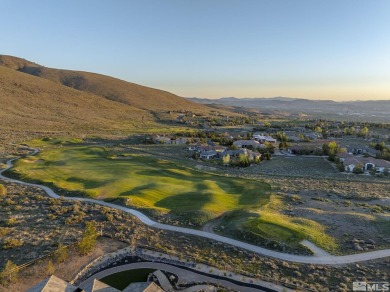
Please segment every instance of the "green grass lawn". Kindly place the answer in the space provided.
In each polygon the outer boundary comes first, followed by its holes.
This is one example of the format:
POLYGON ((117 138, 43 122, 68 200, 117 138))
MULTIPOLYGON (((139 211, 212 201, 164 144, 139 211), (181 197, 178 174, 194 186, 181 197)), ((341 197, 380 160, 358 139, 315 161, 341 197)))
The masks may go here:
POLYGON ((271 194, 268 203, 256 210, 252 210, 248 212, 240 210, 232 212, 221 224, 231 223, 227 228, 227 232, 244 231, 248 233, 253 238, 258 238, 264 240, 285 244, 292 248, 299 248, 299 244, 303 239, 307 239, 326 250, 333 252, 337 250, 338 246, 334 238, 326 234, 326 228, 315 221, 300 217, 291 217, 280 213, 283 209, 284 205, 283 199, 279 196, 271 194))
POLYGON ((17 161, 14 168, 22 179, 42 182, 69 191, 80 191, 91 197, 99 199, 111 199, 122 198, 127 200, 127 205, 139 208, 156 209, 164 213, 172 212, 181 216, 185 214, 186 218, 199 216, 200 225, 211 219, 228 211, 232 211, 223 223, 229 225, 232 229, 245 231, 256 237, 283 243, 296 248, 302 239, 306 238, 331 251, 335 246, 334 239, 326 235, 324 227, 317 222, 298 217, 293 218, 282 214, 284 203, 280 197, 271 194, 271 186, 263 182, 252 180, 215 175, 198 171, 178 165, 174 162, 158 158, 150 154, 122 149, 115 153, 115 148, 85 145, 79 140, 51 139, 33 141, 29 144, 42 150, 38 155, 24 158, 17 161))
POLYGON ((40 154, 22 159, 17 161, 15 168, 22 177, 53 184, 57 187, 67 190, 74 191, 82 190, 92 197, 102 199, 120 197, 130 199, 131 205, 144 208, 156 208, 164 211, 185 212, 202 210, 214 213, 218 215, 228 210, 244 208, 257 208, 268 202, 270 188, 268 184, 256 181, 237 179, 214 175, 200 172, 179 166, 169 161, 156 158, 146 154, 140 154, 128 153, 122 156, 118 156, 103 147, 85 146, 75 145, 71 143, 59 143, 53 140, 40 154))

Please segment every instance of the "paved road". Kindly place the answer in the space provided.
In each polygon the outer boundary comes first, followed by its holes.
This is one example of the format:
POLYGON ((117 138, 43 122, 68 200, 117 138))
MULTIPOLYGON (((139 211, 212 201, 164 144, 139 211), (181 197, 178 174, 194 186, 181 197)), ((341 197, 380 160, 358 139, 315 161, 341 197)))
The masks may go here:
MULTIPOLYGON (((137 217, 141 222, 154 228, 178 232, 185 234, 197 236, 217 241, 230 245, 248 250, 255 253, 281 260, 299 263, 333 265, 337 265, 353 263, 389 257, 390 257, 390 249, 381 250, 356 254, 341 256, 334 256, 326 254, 307 256, 294 255, 270 250, 257 246, 219 235, 203 231, 159 223, 154 221, 142 213, 133 209, 94 199, 73 197, 63 197, 63 199, 93 203, 108 207, 114 208, 133 215, 137 217)), ((7 162, 6 168, 0 171, 0 179, 24 185, 37 187, 43 189, 51 198, 59 198, 61 197, 48 187, 36 184, 28 183, 3 176, 3 172, 12 167, 12 162, 17 159, 12 159, 7 162)), ((35 148, 32 155, 36 155, 39 151, 35 148)))

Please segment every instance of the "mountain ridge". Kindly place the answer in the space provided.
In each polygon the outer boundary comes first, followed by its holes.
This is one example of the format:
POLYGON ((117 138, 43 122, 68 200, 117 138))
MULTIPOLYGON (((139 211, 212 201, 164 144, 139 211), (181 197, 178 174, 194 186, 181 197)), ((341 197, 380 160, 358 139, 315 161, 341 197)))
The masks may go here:
POLYGON ((183 98, 168 92, 124 81, 116 78, 95 73, 48 68, 33 62, 13 56, 0 55, 0 116, 2 120, 0 130, 68 131, 85 132, 105 130, 131 131, 137 128, 138 132, 148 128, 159 129, 166 118, 172 119, 167 112, 172 111, 188 111, 198 113, 210 113, 213 109, 207 106, 194 103, 183 98))
POLYGON ((0 55, 0 65, 25 73, 53 81, 53 82, 82 91, 102 96, 108 99, 116 101, 143 109, 152 111, 189 109, 201 111, 206 110, 204 106, 191 102, 183 98, 169 92, 144 86, 101 74, 90 72, 49 68, 21 58, 4 55, 0 55))
POLYGON ((203 104, 214 105, 219 105, 237 107, 256 109, 262 112, 273 112, 280 111, 287 112, 293 115, 308 114, 315 118, 326 118, 342 120, 346 119, 351 120, 364 120, 364 118, 374 122, 390 122, 390 100, 347 101, 319 100, 313 100, 298 98, 279 97, 269 98, 243 98, 228 97, 217 99, 195 98, 188 98, 189 100, 203 104))

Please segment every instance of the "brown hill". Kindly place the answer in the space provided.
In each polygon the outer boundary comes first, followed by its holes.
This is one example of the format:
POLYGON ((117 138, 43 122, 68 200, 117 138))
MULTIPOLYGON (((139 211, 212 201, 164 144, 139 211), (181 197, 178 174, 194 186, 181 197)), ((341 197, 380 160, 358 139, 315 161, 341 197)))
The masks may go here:
POLYGON ((95 94, 106 98, 115 101, 142 109, 155 112, 174 110, 186 110, 196 112, 206 113, 210 112, 210 108, 187 100, 183 98, 168 92, 147 87, 125 81, 107 76, 93 73, 77 71, 47 68, 23 59, 10 56, 0 56, 0 65, 2 65, 32 75, 44 78, 52 81, 78 90, 95 94))
POLYGON ((12 69, 0 66, 0 114, 1 120, 0 129, 14 129, 59 131, 70 130, 79 132, 84 131, 112 129, 126 130, 137 128, 141 128, 147 125, 154 125, 153 116, 147 111, 128 105, 107 99, 97 95, 73 89, 51 81, 19 72, 13 69, 20 67, 21 63, 17 60, 14 62, 7 62, 12 69))

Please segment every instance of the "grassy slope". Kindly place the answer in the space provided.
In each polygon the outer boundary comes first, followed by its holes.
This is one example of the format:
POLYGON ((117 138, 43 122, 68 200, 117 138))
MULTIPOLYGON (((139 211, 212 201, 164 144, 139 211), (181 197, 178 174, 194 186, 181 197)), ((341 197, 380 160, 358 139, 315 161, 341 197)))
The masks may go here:
POLYGON ((232 211, 225 216, 220 224, 225 226, 221 232, 233 236, 238 231, 249 235, 254 239, 258 238, 263 242, 272 242, 266 247, 273 248, 272 241, 292 249, 300 250, 299 242, 305 238, 330 251, 337 249, 334 239, 326 234, 326 229, 320 224, 312 220, 301 218, 293 218, 283 214, 284 203, 281 198, 275 195, 270 195, 270 185, 261 182, 243 179, 219 176, 200 172, 179 166, 169 161, 156 158, 150 155, 130 153, 118 157, 108 148, 69 143, 59 140, 52 140, 48 143, 37 140, 31 144, 43 150, 39 155, 22 159, 17 162, 15 168, 21 176, 30 179, 51 183, 60 188, 76 191, 85 191, 90 195, 101 199, 112 198, 126 198, 130 200, 129 204, 136 207, 157 209, 163 212, 184 213, 193 214, 198 211, 210 213, 209 220, 225 212, 232 211))
POLYGON ((278 196, 272 195, 268 204, 259 212, 259 216, 254 218, 250 218, 242 224, 248 230, 258 236, 272 239, 277 241, 288 242, 296 244, 305 238, 330 251, 334 251, 337 247, 336 241, 332 237, 327 235, 324 226, 312 220, 301 218, 292 218, 280 213, 283 207, 282 199, 278 196))
POLYGON ((1 66, 0 67, 0 114, 2 122, 2 128, 30 130, 75 130, 79 131, 95 129, 130 129, 150 124, 154 124, 153 119, 146 111, 131 106, 108 100, 99 96, 83 92, 37 77, 32 76, 1 66))
POLYGON ((123 197, 130 198, 132 204, 138 207, 150 207, 159 209, 163 211, 188 212, 201 210, 211 212, 217 215, 228 210, 247 208, 257 208, 268 202, 270 186, 264 183, 223 177, 199 172, 180 167, 169 161, 157 159, 151 156, 130 154, 124 159, 118 159, 101 147, 78 146, 49 147, 37 156, 19 160, 16 165, 16 169, 23 176, 46 182, 52 182, 58 187, 69 190, 84 190, 90 195, 101 199, 115 197, 123 197))
POLYGON ((142 109, 155 112, 173 110, 187 110, 202 113, 209 113, 211 108, 187 100, 183 98, 168 92, 132 83, 115 78, 99 74, 78 71, 55 69, 44 67, 26 60, 10 56, 4 56, 0 55, 0 65, 29 74, 47 79, 59 84, 67 86, 82 91, 98 95, 111 100, 136 107, 142 109))

